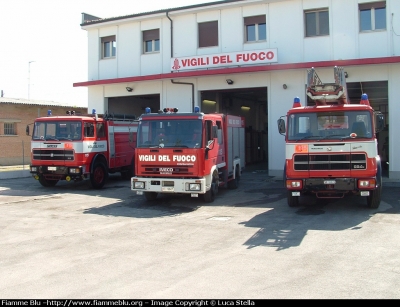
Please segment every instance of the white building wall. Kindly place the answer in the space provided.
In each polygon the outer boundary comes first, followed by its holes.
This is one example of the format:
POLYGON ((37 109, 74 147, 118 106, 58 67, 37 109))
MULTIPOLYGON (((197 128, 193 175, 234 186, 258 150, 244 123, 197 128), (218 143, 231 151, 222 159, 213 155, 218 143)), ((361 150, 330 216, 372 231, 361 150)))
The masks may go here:
POLYGON ((110 60, 114 65, 118 65, 118 70, 117 68, 119 78, 132 76, 141 74, 141 69, 142 65, 141 61, 136 60, 141 57, 142 49, 142 41, 140 27, 141 23, 130 23, 128 24, 123 24, 119 26, 119 34, 117 38, 117 53, 118 51, 117 61, 110 60))
MULTIPOLYGON (((358 2, 367 2, 354 0, 327 0, 279 1, 270 3, 261 0, 257 1, 242 2, 242 6, 232 8, 228 6, 222 10, 218 9, 187 14, 171 12, 170 17, 173 22, 173 57, 179 57, 270 48, 278 48, 278 60, 280 64, 289 63, 309 62, 391 56, 400 54, 400 43, 399 34, 395 32, 396 26, 400 33, 400 6, 393 5, 393 0, 387 0, 387 14, 388 24, 392 24, 393 28, 382 31, 367 33, 359 33, 358 18, 358 2), (304 10, 321 8, 328 7, 330 16, 330 36, 304 38, 304 10), (244 34, 243 17, 266 13, 267 19, 267 41, 259 43, 244 43, 244 34), (219 47, 198 48, 198 23, 218 20, 219 28, 219 47)), ((107 26, 101 25, 97 28, 88 29, 89 75, 89 80, 94 80, 137 75, 146 75, 170 72, 171 38, 170 34, 171 22, 164 14, 156 18, 122 23, 121 25, 107 26), (157 54, 143 54, 142 31, 160 28, 161 53, 157 54), (114 59, 101 59, 99 43, 101 37, 117 34, 117 52, 118 56, 114 59)))
POLYGON ((389 138, 390 142, 389 147, 390 164, 389 165, 389 178, 400 178, 400 142, 398 142, 399 136, 400 127, 400 123, 399 118, 400 114, 398 106, 399 106, 400 88, 400 64, 396 64, 394 65, 388 65, 387 69, 389 82, 388 86, 389 88, 389 106, 389 110, 388 114, 389 118, 389 138))
POLYGON ((303 18, 302 13, 298 14, 302 10, 301 1, 287 1, 289 2, 275 3, 270 3, 267 16, 267 40, 269 48, 278 48, 278 63, 298 63, 303 61, 304 57, 304 34, 303 27, 301 26, 303 18))

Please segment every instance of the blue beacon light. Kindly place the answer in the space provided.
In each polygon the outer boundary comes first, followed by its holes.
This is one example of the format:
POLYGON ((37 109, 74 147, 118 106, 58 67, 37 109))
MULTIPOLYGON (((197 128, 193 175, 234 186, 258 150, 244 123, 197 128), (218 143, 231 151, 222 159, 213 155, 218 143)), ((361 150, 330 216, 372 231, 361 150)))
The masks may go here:
POLYGON ((297 108, 302 106, 300 100, 300 98, 299 97, 295 97, 294 100, 293 104, 293 108, 297 108))
POLYGON ((145 110, 146 115, 147 114, 151 113, 151 108, 150 107, 146 107, 145 110))
POLYGON ((48 110, 47 112, 47 116, 52 116, 52 114, 51 110, 48 110))
POLYGON ((200 111, 200 110, 199 106, 195 106, 194 108, 194 112, 197 113, 201 112, 200 111))
POLYGON ((369 98, 368 100, 368 95, 365 93, 361 95, 361 99, 360 104, 366 105, 370 105, 369 98))

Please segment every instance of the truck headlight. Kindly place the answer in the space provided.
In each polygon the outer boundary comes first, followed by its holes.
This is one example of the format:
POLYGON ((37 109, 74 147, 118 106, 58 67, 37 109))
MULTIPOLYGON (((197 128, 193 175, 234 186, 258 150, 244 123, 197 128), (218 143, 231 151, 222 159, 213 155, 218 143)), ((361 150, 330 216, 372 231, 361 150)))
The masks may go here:
POLYGON ((134 188, 139 189, 144 189, 145 185, 144 182, 139 181, 135 181, 134 184, 134 188))
POLYGON ((69 173, 74 174, 79 174, 80 172, 80 168, 69 168, 69 173))
POLYGON ((197 183, 190 183, 189 186, 189 191, 200 191, 201 189, 201 184, 197 183))

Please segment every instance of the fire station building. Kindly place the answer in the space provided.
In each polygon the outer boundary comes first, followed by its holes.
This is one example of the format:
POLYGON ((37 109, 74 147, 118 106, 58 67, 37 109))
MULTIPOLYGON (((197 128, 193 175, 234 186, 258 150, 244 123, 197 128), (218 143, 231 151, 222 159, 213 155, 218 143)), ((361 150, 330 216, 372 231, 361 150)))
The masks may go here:
POLYGON ((384 175, 390 178, 400 178, 400 145, 396 131, 400 131, 400 122, 396 105, 400 96, 400 6, 397 0, 376 1, 364 0, 227 0, 107 18, 103 18, 83 13, 81 28, 87 32, 88 46, 88 79, 74 83, 74 87, 88 87, 88 110, 96 109, 97 113, 125 113, 140 116, 148 106, 153 112, 168 107, 176 107, 181 112, 190 112, 198 105, 203 113, 218 112, 243 116, 246 124, 246 165, 257 163, 261 170, 268 171, 270 176, 282 176, 285 153, 285 138, 278 133, 277 120, 291 108, 295 97, 299 97, 303 106, 308 104, 306 93, 307 69, 314 67, 322 82, 334 83, 333 66, 344 67, 349 101, 359 103, 362 94, 366 93, 372 106, 384 114, 386 128, 378 134, 378 147, 385 169, 384 175), (388 151, 384 147, 385 140, 389 141, 388 151), (386 163, 390 155, 390 163, 386 163))

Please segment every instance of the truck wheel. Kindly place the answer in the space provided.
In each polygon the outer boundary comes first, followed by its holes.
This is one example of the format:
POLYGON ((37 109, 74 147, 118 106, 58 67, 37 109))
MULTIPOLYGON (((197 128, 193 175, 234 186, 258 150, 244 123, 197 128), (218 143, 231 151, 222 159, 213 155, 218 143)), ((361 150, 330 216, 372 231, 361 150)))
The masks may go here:
POLYGON ((378 171, 376 175, 377 183, 378 186, 377 189, 370 191, 370 194, 371 195, 367 196, 367 204, 368 208, 375 209, 379 207, 381 199, 382 189, 382 177, 381 164, 378 164, 378 171))
POLYGON ((228 188, 231 189, 237 189, 239 185, 240 177, 240 175, 238 169, 236 169, 235 177, 236 178, 230 181, 228 181, 228 188))
POLYGON ((381 187, 380 187, 375 190, 370 191, 370 195, 368 196, 367 197, 367 204, 368 208, 375 209, 379 207, 381 199, 381 187))
POLYGON ((295 207, 299 206, 299 196, 292 196, 292 191, 288 190, 287 193, 287 202, 289 207, 295 207))
POLYGON ((157 198, 158 194, 157 192, 144 192, 144 195, 147 201, 153 201, 157 198))
POLYGON ((104 164, 100 162, 96 162, 93 168, 93 172, 91 172, 90 176, 90 180, 91 184, 94 189, 101 189, 104 185, 106 181, 107 177, 107 173, 106 168, 104 164))
POLYGON ((379 207, 381 200, 382 185, 380 181, 378 188, 374 190, 370 191, 370 195, 366 197, 367 199, 367 204, 368 208, 375 209, 379 207))
POLYGON ((204 194, 203 195, 203 200, 208 203, 210 203, 214 201, 215 199, 215 189, 214 187, 215 183, 212 183, 211 186, 210 190, 209 190, 204 194))
POLYGON ((47 187, 51 187, 55 186, 58 182, 60 180, 49 180, 43 177, 44 176, 39 176, 39 181, 42 186, 47 187))

